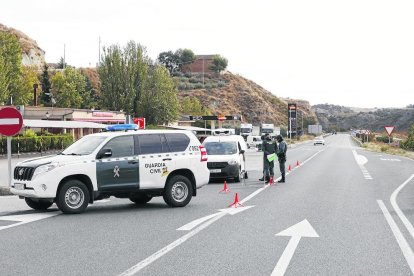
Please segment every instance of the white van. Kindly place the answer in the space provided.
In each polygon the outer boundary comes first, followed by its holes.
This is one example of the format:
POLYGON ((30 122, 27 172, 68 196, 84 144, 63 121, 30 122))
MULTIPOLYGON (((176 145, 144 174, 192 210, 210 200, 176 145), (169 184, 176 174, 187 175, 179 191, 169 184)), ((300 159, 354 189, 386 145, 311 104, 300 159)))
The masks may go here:
POLYGON ((256 148, 256 146, 261 144, 262 143, 261 136, 247 136, 247 147, 249 148, 253 147, 251 148, 256 148))
POLYGON ((242 136, 236 135, 232 135, 228 136, 210 136, 205 139, 203 143, 209 157, 207 164, 207 166, 210 171, 210 180, 219 178, 232 179, 236 182, 240 182, 241 177, 247 180, 248 176, 245 163, 245 151, 247 150, 247 146, 242 136))

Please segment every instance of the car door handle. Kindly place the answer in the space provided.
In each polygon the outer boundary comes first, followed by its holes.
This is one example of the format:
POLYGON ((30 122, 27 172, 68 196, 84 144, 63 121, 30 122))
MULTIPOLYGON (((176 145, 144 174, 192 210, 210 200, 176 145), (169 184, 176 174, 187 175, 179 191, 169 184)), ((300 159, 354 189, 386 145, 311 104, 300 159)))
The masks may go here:
POLYGON ((139 162, 136 160, 131 160, 127 162, 130 164, 136 164, 139 162))
POLYGON ((169 158, 165 158, 161 160, 165 161, 171 161, 173 159, 169 158))

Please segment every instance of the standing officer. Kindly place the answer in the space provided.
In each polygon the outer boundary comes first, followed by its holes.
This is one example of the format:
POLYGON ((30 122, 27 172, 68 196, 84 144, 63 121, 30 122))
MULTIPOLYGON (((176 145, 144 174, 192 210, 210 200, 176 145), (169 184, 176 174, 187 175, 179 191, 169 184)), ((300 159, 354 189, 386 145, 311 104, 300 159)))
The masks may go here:
POLYGON ((267 157, 268 155, 276 153, 277 147, 276 142, 272 141, 271 137, 269 133, 266 133, 263 140, 262 145, 262 149, 264 154, 263 157, 263 178, 259 179, 259 181, 263 181, 264 180, 267 182, 273 181, 274 173, 274 161, 269 161, 267 157))
POLYGON ((276 137, 276 139, 278 143, 276 155, 278 156, 279 166, 281 174, 281 179, 277 182, 280 183, 284 183, 285 181, 285 167, 286 159, 287 145, 280 134, 276 137))

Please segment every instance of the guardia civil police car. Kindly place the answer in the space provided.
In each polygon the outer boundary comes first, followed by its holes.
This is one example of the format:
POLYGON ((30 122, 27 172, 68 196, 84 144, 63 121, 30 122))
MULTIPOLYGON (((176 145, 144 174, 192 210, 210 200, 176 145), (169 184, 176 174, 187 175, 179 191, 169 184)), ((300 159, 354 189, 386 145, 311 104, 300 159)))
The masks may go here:
MULTIPOLYGON (((113 196, 120 198, 128 198, 137 204, 144 204, 150 201, 154 196, 162 196, 167 204, 172 207, 182 207, 187 205, 196 194, 196 190, 209 182, 209 171, 207 167, 207 152, 192 132, 177 130, 141 130, 139 131, 105 132, 84 136, 58 155, 36 158, 19 163, 15 168, 10 192, 23 198, 30 207, 37 210, 46 210, 55 202, 61 211, 65 213, 80 213, 85 210, 88 204, 97 200, 113 196)), ((126 124, 120 128, 128 128, 126 124)))

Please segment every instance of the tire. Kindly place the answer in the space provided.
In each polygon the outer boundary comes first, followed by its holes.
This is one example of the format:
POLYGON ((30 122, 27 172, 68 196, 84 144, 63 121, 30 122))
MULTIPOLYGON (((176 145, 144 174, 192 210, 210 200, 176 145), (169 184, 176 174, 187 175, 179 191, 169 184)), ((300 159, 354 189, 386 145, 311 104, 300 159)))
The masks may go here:
POLYGON ((137 195, 130 196, 129 199, 133 202, 138 205, 143 205, 149 202, 152 198, 153 197, 145 194, 135 194, 137 195))
POLYGON ((241 178, 240 176, 241 172, 240 173, 240 168, 239 168, 237 176, 234 177, 234 182, 239 183, 241 178))
POLYGON ((63 184, 58 193, 56 202, 59 208, 63 213, 70 214, 77 214, 81 213, 85 210, 88 205, 89 199, 89 192, 85 184, 78 180, 69 180, 63 184))
POLYGON ((169 179, 164 189, 163 196, 165 202, 171 207, 184 207, 189 203, 191 199, 193 194, 193 190, 192 185, 190 181, 187 177, 180 175, 175 175, 169 179))
POLYGON ((248 175, 247 170, 244 175, 244 179, 248 179, 248 175))
POLYGON ((35 210, 41 210, 43 211, 48 209, 53 203, 53 202, 42 200, 34 200, 31 198, 25 197, 25 201, 27 205, 31 208, 35 210))

